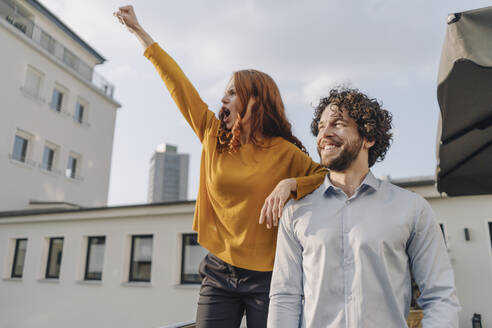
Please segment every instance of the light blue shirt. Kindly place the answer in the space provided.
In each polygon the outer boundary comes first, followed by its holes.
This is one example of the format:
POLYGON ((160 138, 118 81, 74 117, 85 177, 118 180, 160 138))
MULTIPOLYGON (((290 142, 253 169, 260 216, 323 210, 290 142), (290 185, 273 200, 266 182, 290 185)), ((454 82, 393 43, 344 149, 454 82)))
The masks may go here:
POLYGON ((422 292, 417 304, 424 309, 423 328, 458 327, 458 312, 460 308, 454 286, 454 276, 440 228, 435 221, 429 204, 419 195, 377 179, 370 171, 353 196, 348 198, 342 190, 332 185, 327 175, 324 183, 315 191, 301 200, 289 202, 284 211, 280 223, 270 296, 268 328, 306 327, 355 328, 407 327, 406 322, 411 300, 411 273, 422 292))

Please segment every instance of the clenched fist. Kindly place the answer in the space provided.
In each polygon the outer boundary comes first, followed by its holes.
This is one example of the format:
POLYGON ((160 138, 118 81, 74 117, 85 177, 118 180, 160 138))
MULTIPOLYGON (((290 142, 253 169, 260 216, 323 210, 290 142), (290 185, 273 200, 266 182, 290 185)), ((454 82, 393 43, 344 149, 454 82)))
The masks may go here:
POLYGON ((133 6, 129 5, 130 6, 126 6, 120 7, 118 11, 113 13, 114 16, 117 17, 121 24, 125 25, 128 29, 130 32, 135 33, 139 27, 139 23, 136 16, 134 11, 133 6))

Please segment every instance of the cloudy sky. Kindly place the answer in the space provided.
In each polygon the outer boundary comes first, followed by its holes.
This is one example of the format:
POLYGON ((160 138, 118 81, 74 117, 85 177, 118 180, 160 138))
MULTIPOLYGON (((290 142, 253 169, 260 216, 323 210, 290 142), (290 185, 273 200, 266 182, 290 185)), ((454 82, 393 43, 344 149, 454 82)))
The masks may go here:
POLYGON ((111 14, 121 5, 132 4, 142 25, 154 39, 175 58, 212 110, 217 112, 224 88, 233 70, 255 68, 270 74, 279 85, 294 132, 306 146, 314 159, 318 160, 314 138, 309 132, 313 105, 335 85, 349 83, 383 102, 384 107, 394 114, 394 141, 384 162, 378 163, 372 169, 377 176, 389 175, 396 178, 434 175, 436 162, 435 155, 436 128, 439 112, 436 96, 436 83, 438 67, 448 14, 490 5, 490 1, 474 0, 405 1, 385 0, 318 0, 304 1, 284 0, 242 1, 220 0, 190 0, 172 1, 144 0, 123 2, 112 0, 41 0, 45 5, 108 60, 98 71, 116 85, 115 98, 123 105, 117 115, 113 152, 109 200, 110 205, 146 202, 149 161, 157 145, 166 142, 178 146, 178 151, 191 154, 188 198, 195 199, 197 193, 201 145, 181 116, 153 67, 143 56, 143 50, 137 41, 111 14))

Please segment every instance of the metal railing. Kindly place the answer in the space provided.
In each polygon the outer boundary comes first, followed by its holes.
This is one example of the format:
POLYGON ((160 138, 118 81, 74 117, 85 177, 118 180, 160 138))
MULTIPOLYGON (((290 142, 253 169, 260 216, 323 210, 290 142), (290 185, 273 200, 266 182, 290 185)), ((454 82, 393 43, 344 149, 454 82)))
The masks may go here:
POLYGON ((41 28, 35 24, 31 19, 19 12, 17 7, 13 6, 10 1, 0 0, 0 19, 6 21, 16 28, 39 46, 55 57, 66 66, 73 70, 84 80, 90 83, 109 97, 113 99, 114 91, 114 86, 100 74, 94 71, 94 69, 69 50, 62 44, 41 28))

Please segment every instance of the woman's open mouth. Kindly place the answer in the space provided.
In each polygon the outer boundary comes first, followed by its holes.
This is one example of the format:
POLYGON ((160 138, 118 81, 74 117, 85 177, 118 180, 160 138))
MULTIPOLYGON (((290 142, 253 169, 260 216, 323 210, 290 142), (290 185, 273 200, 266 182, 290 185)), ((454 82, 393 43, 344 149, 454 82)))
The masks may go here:
POLYGON ((220 120, 224 122, 225 123, 227 123, 228 119, 230 116, 230 110, 224 107, 222 107, 220 112, 219 115, 220 120))

